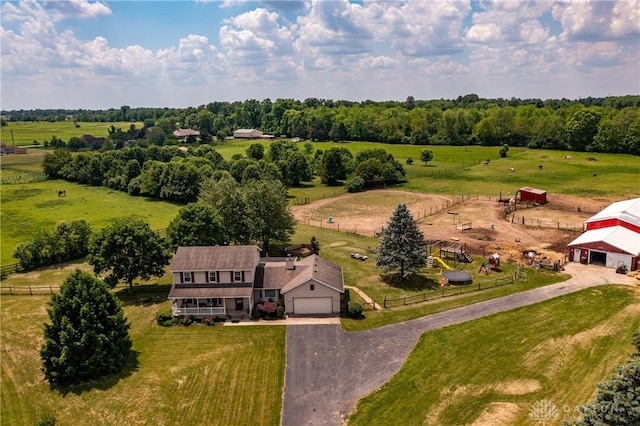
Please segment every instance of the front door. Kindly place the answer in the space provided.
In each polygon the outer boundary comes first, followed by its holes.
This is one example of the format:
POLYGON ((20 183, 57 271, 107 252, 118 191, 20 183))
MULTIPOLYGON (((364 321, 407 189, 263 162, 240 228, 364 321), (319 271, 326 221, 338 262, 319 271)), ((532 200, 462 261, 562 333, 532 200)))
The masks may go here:
POLYGON ((244 309, 244 299, 242 298, 236 298, 235 301, 235 310, 238 311, 243 311, 244 309))

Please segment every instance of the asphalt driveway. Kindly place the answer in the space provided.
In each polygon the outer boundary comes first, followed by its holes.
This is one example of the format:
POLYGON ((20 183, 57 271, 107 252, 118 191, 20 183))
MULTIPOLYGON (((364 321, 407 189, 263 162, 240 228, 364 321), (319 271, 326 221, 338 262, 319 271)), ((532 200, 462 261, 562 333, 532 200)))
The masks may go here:
POLYGON ((567 270, 573 277, 568 281, 479 303, 437 314, 368 331, 352 333, 344 332, 339 325, 295 325, 286 327, 286 353, 285 384, 282 419, 282 426, 319 425, 340 425, 346 414, 352 410, 359 399, 383 385, 400 369, 420 335, 427 331, 536 303, 583 289, 607 283, 625 284, 631 279, 610 269, 569 263, 567 270))

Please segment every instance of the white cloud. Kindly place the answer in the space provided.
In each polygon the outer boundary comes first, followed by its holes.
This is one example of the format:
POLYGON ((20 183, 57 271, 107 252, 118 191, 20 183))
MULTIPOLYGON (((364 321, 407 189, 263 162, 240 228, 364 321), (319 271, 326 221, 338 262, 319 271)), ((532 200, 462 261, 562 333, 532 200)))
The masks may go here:
POLYGON ((90 3, 86 0, 71 0, 55 1, 47 1, 43 3, 44 9, 50 12, 51 16, 54 21, 60 21, 71 18, 78 19, 84 19, 97 17, 103 15, 111 15, 111 9, 105 4, 101 2, 94 2, 90 3))
POLYGON ((494 23, 484 23, 472 26, 468 31, 466 35, 466 40, 471 43, 484 43, 492 41, 496 41, 500 39, 500 28, 494 23))

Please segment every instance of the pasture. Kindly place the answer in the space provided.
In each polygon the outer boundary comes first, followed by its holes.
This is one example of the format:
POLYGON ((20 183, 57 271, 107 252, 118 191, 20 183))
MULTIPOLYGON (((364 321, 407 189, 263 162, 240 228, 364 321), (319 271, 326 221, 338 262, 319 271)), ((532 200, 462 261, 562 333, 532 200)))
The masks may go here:
POLYGON ((71 121, 58 121, 56 122, 8 122, 8 125, 2 127, 2 138, 8 145, 29 146, 34 145, 35 140, 42 146, 45 140, 50 141, 53 135, 67 143, 71 137, 80 137, 85 134, 90 134, 95 137, 108 137, 108 130, 112 125, 117 128, 119 127, 126 131, 130 128, 131 124, 135 124, 137 128, 142 128, 142 122, 78 122, 77 126, 71 121))
POLYGON ((42 324, 47 321, 46 309, 49 298, 45 296, 3 296, 1 310, 3 328, 0 332, 2 373, 0 425, 34 425, 46 414, 54 415, 59 425, 131 424, 198 425, 206 424, 231 425, 251 424, 275 426, 279 424, 284 380, 285 326, 251 327, 198 326, 165 328, 155 325, 156 311, 169 307, 163 297, 153 297, 151 302, 141 302, 137 299, 125 299, 125 314, 131 324, 130 332, 133 342, 133 355, 124 373, 106 380, 68 388, 49 388, 40 369, 39 349, 43 341, 42 324))
POLYGON ((640 329, 640 291, 636 288, 617 286, 604 286, 585 290, 538 304, 426 333, 421 337, 402 368, 388 383, 360 401, 348 421, 348 425, 393 424, 420 425, 425 424, 452 425, 531 425, 533 420, 529 417, 532 404, 544 399, 552 402, 557 409, 557 416, 547 419, 556 424, 577 414, 577 406, 590 400, 598 382, 612 374, 615 365, 626 361, 633 350, 630 336, 640 329))
POLYGON ((1 242, 1 261, 3 265, 14 263, 13 252, 18 243, 30 240, 40 228, 51 229, 57 222, 63 220, 86 219, 96 230, 119 218, 132 216, 143 219, 155 230, 165 228, 181 206, 162 201, 140 197, 131 197, 126 193, 117 191, 104 187, 94 187, 56 180, 22 184, 2 185, 0 192, 2 211, 0 223, 2 229, 1 242), (67 192, 65 197, 58 197, 58 191, 63 189, 67 192))

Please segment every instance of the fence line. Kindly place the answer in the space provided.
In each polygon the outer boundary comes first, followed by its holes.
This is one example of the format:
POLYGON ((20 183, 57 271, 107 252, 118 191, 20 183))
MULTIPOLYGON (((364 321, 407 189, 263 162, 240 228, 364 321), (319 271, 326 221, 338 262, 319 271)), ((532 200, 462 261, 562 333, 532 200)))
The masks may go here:
POLYGON ((60 291, 60 286, 0 286, 0 295, 49 295, 54 293, 60 291))
POLYGON ((411 296, 407 296, 400 298, 396 298, 390 299, 385 296, 383 303, 384 308, 388 308, 396 306, 400 306, 409 305, 452 296, 473 292, 505 285, 515 282, 517 276, 513 275, 508 277, 500 277, 493 280, 483 281, 477 283, 464 286, 443 286, 441 290, 428 293, 423 293, 411 296))
MULTIPOLYGON (((57 263, 46 265, 40 265, 36 267, 32 268, 24 268, 19 262, 17 263, 9 264, 0 266, 0 280, 5 278, 7 276, 16 273, 25 272, 54 265, 57 263)), ((166 238, 166 228, 162 228, 154 231, 158 236, 162 238, 166 238)), ((59 263, 70 261, 74 261, 82 258, 82 257, 74 259, 67 259, 59 263)))
POLYGON ((22 174, 8 178, 0 178, 0 184, 13 184, 26 183, 37 182, 47 180, 47 175, 43 172, 26 169, 24 169, 8 166, 2 166, 0 169, 20 173, 22 174))
POLYGON ((508 214, 505 219, 505 220, 526 226, 542 228, 552 228, 566 230, 576 232, 583 232, 583 225, 579 225, 563 223, 559 221, 547 221, 542 219, 532 218, 528 218, 524 216, 520 216, 512 214, 510 220, 508 214))

